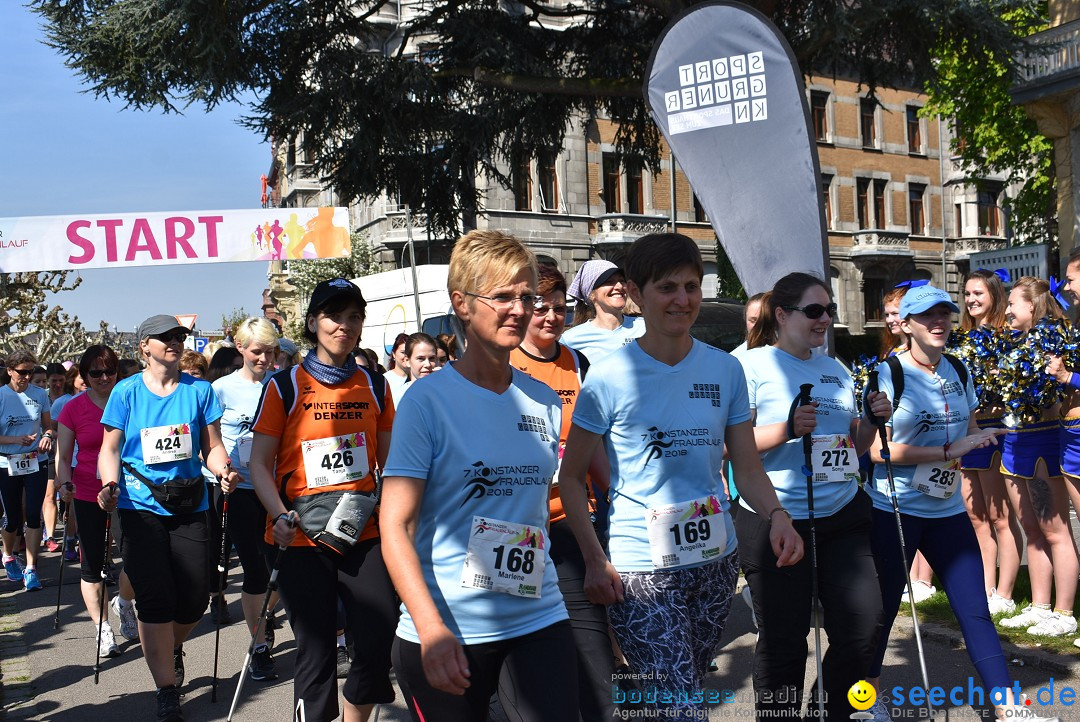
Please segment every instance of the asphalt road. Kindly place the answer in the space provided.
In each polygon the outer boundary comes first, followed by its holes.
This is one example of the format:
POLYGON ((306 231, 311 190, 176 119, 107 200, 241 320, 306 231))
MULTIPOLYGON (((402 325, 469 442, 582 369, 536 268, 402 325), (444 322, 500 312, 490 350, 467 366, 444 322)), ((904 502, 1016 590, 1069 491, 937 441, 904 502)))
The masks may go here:
MULTIPOLYGON (((0 714, 4 719, 75 721, 152 719, 155 710, 152 683, 137 642, 123 642, 121 657, 104 662, 98 686, 93 683, 95 631, 78 595, 78 564, 67 564, 61 596, 60 630, 53 629, 59 554, 47 554, 39 570, 46 589, 29 595, 0 577, 0 669, 3 675, 0 714)), ((210 701, 215 630, 207 615, 185 646, 187 676, 182 707, 188 720, 225 720, 248 644, 242 623, 222 627, 217 702, 210 701)), ((718 659, 719 670, 708 677, 707 688, 728 691, 735 701, 711 708, 709 719, 752 719, 750 670, 755 637, 748 608, 736 599, 718 659)), ((1036 707, 1042 716, 1059 715, 1063 721, 1080 719, 1072 707, 1059 704, 1063 690, 1080 690, 1077 657, 1049 655, 1036 650, 1005 649, 1011 672, 1030 696, 1042 689, 1045 701, 1052 682, 1056 705, 1036 707)), ((275 656, 280 679, 271 683, 247 681, 234 720, 288 720, 292 704, 291 676, 296 647, 287 624, 279 633, 275 656)), ((931 684, 948 688, 959 686, 966 690, 974 670, 965 651, 956 648, 957 634, 946 629, 926 627, 924 641, 931 684)), ((910 621, 901 618, 893 632, 883 680, 887 687, 922 685, 910 621)), ((950 720, 991 719, 988 709, 954 706, 948 708, 950 720)), ((380 710, 380 722, 404 722, 409 717, 401 700, 380 710)), ((239 569, 232 568, 229 598, 232 617, 239 618, 239 569)), ((807 690, 814 680, 813 634, 809 635, 807 690)), ((922 710, 908 706, 898 710, 895 719, 918 719, 922 710)), ((493 710, 493 720, 504 718, 496 705, 493 710)))

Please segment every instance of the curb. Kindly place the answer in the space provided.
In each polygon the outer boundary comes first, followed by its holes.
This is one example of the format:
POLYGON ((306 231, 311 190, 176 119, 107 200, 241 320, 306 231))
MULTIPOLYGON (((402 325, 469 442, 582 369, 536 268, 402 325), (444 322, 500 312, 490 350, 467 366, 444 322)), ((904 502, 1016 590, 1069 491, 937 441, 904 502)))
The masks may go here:
MULTIPOLYGON (((1001 640, 1001 644, 1008 666, 1030 666, 1060 675, 1069 675, 1074 673, 1076 660, 1068 655, 1061 655, 1037 649, 1023 647, 1001 640)), ((920 631, 923 638, 946 644, 955 649, 967 649, 960 631, 939 623, 920 621, 920 631)), ((893 629, 900 627, 913 636, 913 627, 910 616, 898 615, 893 629)))

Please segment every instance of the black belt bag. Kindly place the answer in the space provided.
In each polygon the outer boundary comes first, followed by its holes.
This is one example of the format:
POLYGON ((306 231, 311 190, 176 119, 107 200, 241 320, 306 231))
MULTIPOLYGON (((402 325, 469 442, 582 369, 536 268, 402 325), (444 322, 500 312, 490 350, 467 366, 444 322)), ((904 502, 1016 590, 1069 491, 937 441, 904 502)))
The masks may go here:
POLYGON ((121 463, 124 469, 145 484, 156 502, 172 514, 180 515, 194 512, 201 506, 205 497, 206 487, 206 479, 201 475, 194 478, 178 478, 169 480, 163 483, 153 482, 139 472, 126 461, 121 463))
POLYGON ((299 516, 300 529, 317 545, 343 555, 355 546, 377 504, 377 495, 356 491, 336 491, 300 496, 292 500, 292 506, 299 516))

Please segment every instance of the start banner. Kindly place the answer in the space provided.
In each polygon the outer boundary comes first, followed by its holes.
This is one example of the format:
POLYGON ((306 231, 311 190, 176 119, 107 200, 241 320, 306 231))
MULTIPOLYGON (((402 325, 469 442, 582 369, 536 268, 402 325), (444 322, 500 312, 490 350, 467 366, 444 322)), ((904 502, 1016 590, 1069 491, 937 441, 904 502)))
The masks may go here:
POLYGON ((222 262, 347 257, 351 251, 348 210, 342 207, 317 207, 145 213, 125 213, 85 216, 51 216, 0 218, 0 272, 43 271, 222 262))

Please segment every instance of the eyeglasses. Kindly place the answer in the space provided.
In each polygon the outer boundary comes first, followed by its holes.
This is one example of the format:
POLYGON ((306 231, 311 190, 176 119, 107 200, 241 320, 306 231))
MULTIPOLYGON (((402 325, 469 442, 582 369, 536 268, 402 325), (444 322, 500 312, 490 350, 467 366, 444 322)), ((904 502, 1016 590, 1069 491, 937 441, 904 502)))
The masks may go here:
POLYGON ((516 302, 520 301, 524 310, 527 311, 533 310, 541 300, 539 296, 530 294, 526 294, 519 296, 515 296, 508 294, 498 294, 494 296, 487 296, 469 292, 463 292, 468 296, 489 301, 492 303, 488 304, 495 310, 502 312, 507 312, 511 310, 516 302))
POLYGON ((87 374, 90 378, 97 379, 106 376, 115 376, 117 372, 117 368, 107 368, 103 369, 88 370, 87 374))
POLYGON ((541 302, 535 305, 533 309, 534 315, 545 316, 552 312, 557 316, 564 316, 567 311, 567 305, 545 305, 541 302))
POLYGON ((24 369, 12 368, 8 370, 17 374, 21 377, 30 377, 33 373, 34 369, 24 369))
POLYGON ((811 304, 802 307, 787 305, 781 307, 786 310, 793 311, 800 311, 809 319, 814 320, 819 318, 826 313, 832 318, 836 318, 838 307, 836 303, 831 303, 827 305, 811 304))
POLYGON ((187 333, 182 331, 172 331, 160 334, 153 335, 149 336, 166 344, 177 342, 183 343, 187 337, 187 333))

